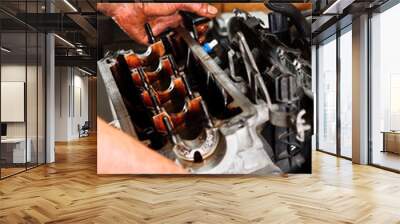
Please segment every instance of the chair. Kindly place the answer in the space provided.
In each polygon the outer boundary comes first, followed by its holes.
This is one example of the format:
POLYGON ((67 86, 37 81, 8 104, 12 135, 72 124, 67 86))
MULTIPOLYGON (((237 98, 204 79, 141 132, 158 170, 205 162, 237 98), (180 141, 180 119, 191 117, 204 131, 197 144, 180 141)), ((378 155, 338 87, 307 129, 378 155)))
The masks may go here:
POLYGON ((85 121, 85 122, 80 128, 80 125, 78 125, 79 134, 79 138, 84 137, 85 137, 89 136, 89 132, 90 126, 89 121, 85 121))

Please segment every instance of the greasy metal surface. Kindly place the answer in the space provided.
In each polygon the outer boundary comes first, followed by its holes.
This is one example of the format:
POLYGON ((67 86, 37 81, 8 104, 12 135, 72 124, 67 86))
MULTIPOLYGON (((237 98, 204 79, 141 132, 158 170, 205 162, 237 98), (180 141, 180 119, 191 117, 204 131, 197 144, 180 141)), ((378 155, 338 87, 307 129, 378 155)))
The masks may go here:
POLYGON ((138 137, 137 136, 132 123, 131 119, 124 103, 123 99, 112 74, 110 69, 111 65, 116 62, 111 57, 107 57, 97 62, 99 73, 102 77, 108 95, 111 101, 112 106, 115 111, 116 118, 114 119, 118 120, 121 130, 130 135, 134 137, 138 137))
MULTIPOLYGON (((223 121, 219 127, 212 130, 213 139, 197 139, 202 141, 189 142, 184 141, 186 147, 193 149, 184 154, 178 144, 174 146, 170 144, 167 148, 159 151, 162 154, 173 160, 193 173, 214 174, 245 174, 259 172, 266 174, 281 172, 268 155, 266 151, 272 148, 262 140, 259 132, 261 126, 265 124, 269 119, 268 107, 266 103, 262 101, 257 105, 253 104, 248 98, 239 91, 229 77, 190 35, 186 30, 179 29, 179 33, 188 45, 194 55, 201 63, 207 72, 212 75, 215 79, 233 99, 235 104, 243 111, 238 115, 230 119, 223 121), (201 163, 193 163, 194 155, 194 151, 201 151, 205 160, 201 163)), ((116 117, 120 124, 121 129, 132 136, 136 136, 131 119, 129 115, 110 69, 110 68, 116 61, 110 56, 98 62, 99 71, 104 81, 106 89, 116 113, 116 117)))
POLYGON ((198 42, 193 39, 186 29, 178 28, 178 33, 185 41, 193 54, 200 62, 207 72, 212 75, 215 79, 233 99, 235 104, 242 109, 242 113, 230 119, 219 128, 222 134, 221 139, 227 143, 223 145, 224 151, 219 153, 220 150, 217 149, 214 157, 220 162, 207 164, 202 167, 192 169, 196 173, 212 173, 239 174, 254 173, 259 171, 264 174, 276 173, 281 171, 273 162, 265 150, 271 150, 271 147, 263 141, 259 132, 262 125, 269 120, 269 112, 268 105, 261 100, 258 105, 253 104, 248 98, 239 91, 229 77, 203 49, 198 42))
POLYGON ((216 128, 206 128, 203 134, 199 135, 196 139, 192 140, 183 140, 181 141, 173 147, 174 152, 176 153, 177 157, 184 160, 193 161, 195 160, 194 157, 195 152, 199 152, 202 156, 203 159, 206 159, 213 154, 217 147, 220 138, 219 134, 220 134, 216 128))
POLYGON ((209 73, 213 75, 218 82, 227 92, 234 100, 236 104, 243 110, 242 116, 250 116, 256 113, 254 106, 248 98, 241 93, 230 79, 229 77, 216 63, 203 49, 201 45, 193 39, 188 31, 182 28, 178 28, 177 31, 178 33, 185 41, 195 57, 198 58, 202 65, 209 73))

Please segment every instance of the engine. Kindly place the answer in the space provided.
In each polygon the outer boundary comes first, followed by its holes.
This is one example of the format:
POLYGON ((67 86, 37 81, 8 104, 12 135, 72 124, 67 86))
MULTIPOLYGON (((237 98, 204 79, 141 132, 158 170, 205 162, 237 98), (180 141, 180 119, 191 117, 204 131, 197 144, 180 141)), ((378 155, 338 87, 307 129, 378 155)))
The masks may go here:
POLYGON ((311 173, 311 144, 313 113, 313 98, 311 89, 310 38, 311 28, 304 15, 290 4, 279 3, 265 3, 272 12, 257 15, 238 10, 212 20, 181 11, 184 27, 169 30, 156 37, 152 33, 151 27, 147 23, 146 28, 150 44, 145 52, 139 52, 135 49, 111 52, 98 62, 99 72, 103 79, 120 128, 162 155, 174 161, 192 173, 219 174, 265 174, 285 172, 311 173))

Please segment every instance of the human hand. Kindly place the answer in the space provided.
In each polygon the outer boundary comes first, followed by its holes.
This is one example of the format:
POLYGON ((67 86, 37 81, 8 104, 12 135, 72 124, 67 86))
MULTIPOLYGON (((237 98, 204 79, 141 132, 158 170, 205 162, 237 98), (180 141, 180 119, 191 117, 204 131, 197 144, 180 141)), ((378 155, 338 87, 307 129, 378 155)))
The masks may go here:
POLYGON ((160 34, 169 28, 177 28, 181 23, 182 19, 178 12, 181 11, 186 11, 194 13, 200 16, 211 18, 215 17, 218 11, 215 7, 205 3, 98 3, 97 6, 98 10, 102 12, 106 15, 112 17, 115 22, 134 40, 142 44, 148 44, 148 38, 145 31, 144 24, 149 23, 152 28, 153 34, 156 36, 160 34))
POLYGON ((100 174, 185 174, 186 170, 153 150, 147 147, 137 140, 117 129, 108 125, 98 117, 98 126, 97 131, 98 135, 97 144, 97 173, 100 174))

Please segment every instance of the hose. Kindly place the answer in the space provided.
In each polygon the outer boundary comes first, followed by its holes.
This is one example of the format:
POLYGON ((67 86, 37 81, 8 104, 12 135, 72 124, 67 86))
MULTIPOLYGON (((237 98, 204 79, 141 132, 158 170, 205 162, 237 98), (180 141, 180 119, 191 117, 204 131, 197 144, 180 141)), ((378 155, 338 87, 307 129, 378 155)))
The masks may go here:
POLYGON ((271 2, 267 0, 264 3, 266 7, 275 12, 281 13, 284 15, 289 17, 294 24, 296 28, 299 32, 301 34, 308 40, 310 39, 311 35, 311 26, 306 20, 301 11, 296 8, 293 4, 289 3, 283 3, 271 2))

